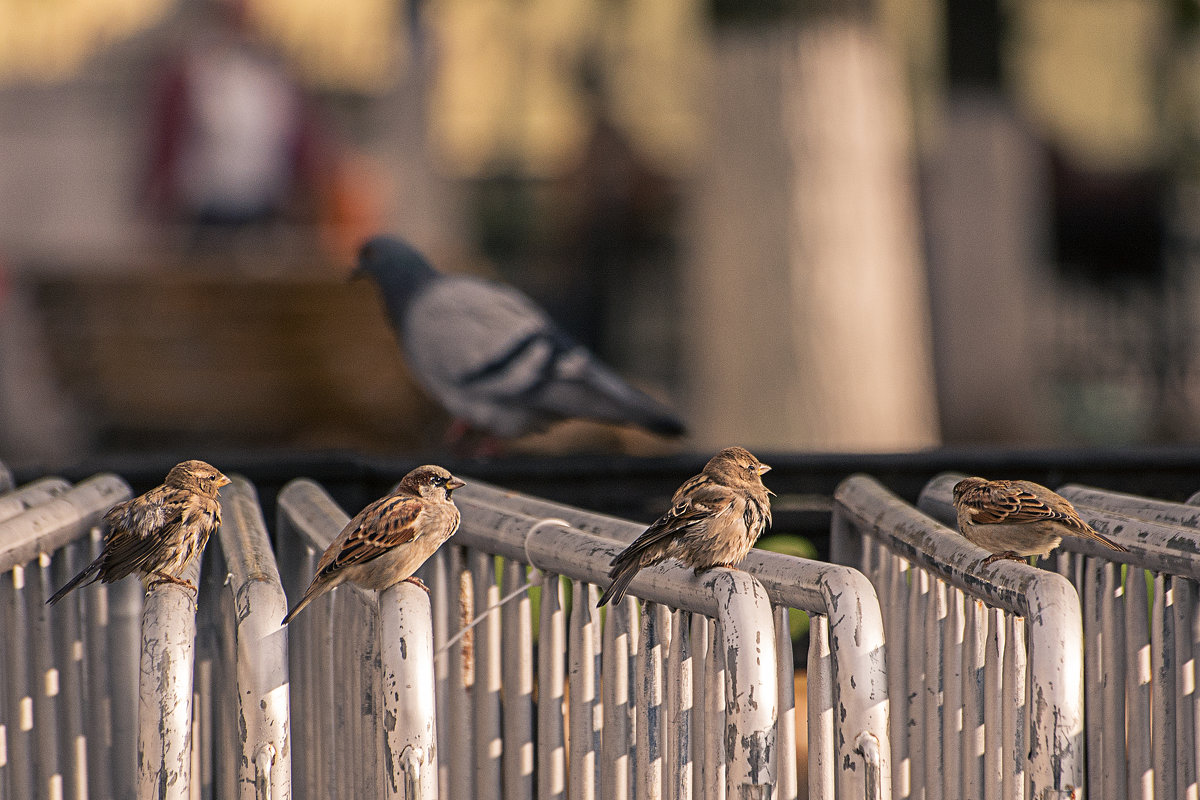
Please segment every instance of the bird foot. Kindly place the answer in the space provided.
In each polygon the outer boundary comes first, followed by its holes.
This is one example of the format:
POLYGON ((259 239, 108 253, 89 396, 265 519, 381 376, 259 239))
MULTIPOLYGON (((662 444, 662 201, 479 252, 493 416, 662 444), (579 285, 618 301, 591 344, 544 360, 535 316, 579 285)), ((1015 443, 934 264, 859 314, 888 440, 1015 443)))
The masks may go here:
POLYGON ((1013 560, 1022 563, 1028 563, 1026 558, 1013 551, 1005 551, 1005 552, 993 554, 986 558, 981 564, 981 566, 987 566, 1000 560, 1013 560))
POLYGON ((193 593, 197 592, 197 588, 192 582, 163 573, 152 573, 156 578, 147 582, 147 591, 158 584, 167 583, 178 585, 190 589, 193 593))
POLYGON ((424 590, 427 594, 431 594, 429 587, 419 578, 415 576, 412 576, 403 580, 413 584, 424 590))

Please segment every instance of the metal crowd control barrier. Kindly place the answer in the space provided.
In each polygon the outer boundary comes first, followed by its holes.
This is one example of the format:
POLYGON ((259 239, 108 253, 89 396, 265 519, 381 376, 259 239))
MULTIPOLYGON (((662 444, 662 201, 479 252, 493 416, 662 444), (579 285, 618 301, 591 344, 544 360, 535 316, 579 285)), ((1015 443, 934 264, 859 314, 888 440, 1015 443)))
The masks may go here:
POLYGON ((831 537, 836 562, 860 564, 877 588, 886 614, 891 709, 894 797, 954 800, 958 798, 1075 798, 1083 785, 1082 624, 1077 594, 1061 575, 1009 561, 976 567, 986 553, 863 475, 845 479, 835 494, 831 537))
MULTIPOLYGON (((296 797, 347 798, 431 798, 437 796, 438 745, 435 739, 433 657, 429 599, 425 592, 411 583, 403 582, 378 594, 349 584, 312 603, 289 624, 293 751, 301 755, 293 763, 293 783, 296 797)), ((318 557, 350 519, 317 484, 303 479, 291 482, 278 494, 278 554, 288 596, 297 602, 313 576, 318 557)), ((452 731, 456 745, 463 732, 452 731)), ((276 623, 285 615, 280 607, 276 623)))
MULTIPOLYGON (((774 798, 799 797, 793 665, 787 618, 789 607, 809 612, 812 620, 808 666, 808 798, 891 798, 887 687, 882 620, 874 590, 860 572, 846 567, 755 550, 738 566, 758 580, 774 605, 775 671, 760 678, 779 694, 777 724, 757 735, 760 741, 776 743, 774 798)), ((705 689, 705 670, 720 669, 720 654, 707 647, 709 626, 694 615, 689 625, 654 602, 646 606, 639 638, 635 604, 626 601, 610 610, 602 638, 603 696, 602 798, 649 797, 649 787, 659 788, 656 770, 647 760, 635 761, 645 736, 628 709, 648 706, 649 715, 665 690, 670 720, 692 686, 692 730, 672 724, 667 727, 664 797, 720 797, 719 766, 703 760, 706 729, 711 738, 722 708, 720 681, 705 689), (666 675, 679 677, 660 686, 663 657, 639 645, 639 641, 660 642, 666 654, 666 675), (631 727, 636 730, 637 748, 627 750, 619 743, 631 727), (705 778, 690 794, 686 780, 670 780, 691 774, 705 778), (690 744, 700 768, 689 773, 686 752, 690 744), (673 616, 678 637, 663 624, 673 616), (687 669, 689 648, 696 664, 687 669), (632 677, 635 695, 626 694, 632 677)), ((513 591, 525 580, 524 562, 565 574, 587 553, 595 554, 584 580, 601 580, 615 547, 571 538, 564 526, 627 543, 643 531, 645 526, 472 482, 455 494, 465 519, 460 541, 496 553, 494 528, 507 540, 513 531, 526 536, 524 548, 507 544, 499 554, 508 557, 499 591, 490 577, 486 559, 477 559, 475 571, 465 568, 454 549, 430 567, 434 574, 482 575, 487 590, 474 589, 475 609, 492 604, 498 594, 513 591), (561 545, 553 563, 540 563, 533 554, 544 552, 534 541, 561 545)), ((511 733, 507 724, 513 696, 527 709, 531 666, 514 664, 506 655, 502 685, 505 714, 503 771, 508 798, 529 796, 522 783, 510 784, 512 743, 527 743, 528 723, 523 722, 511 733)), ((677 581, 699 586, 716 575, 738 575, 720 570, 695 580, 687 569, 646 570, 632 583, 631 594, 656 600, 662 588, 677 581)), ((586 593, 589 602, 571 606, 572 648, 591 653, 588 635, 577 633, 584 626, 596 626, 594 586, 572 582, 573 597, 586 593)), ((556 642, 551 652, 562 653, 562 597, 542 586, 542 642, 556 642)), ((538 765, 552 765, 556 777, 562 774, 561 727, 540 736, 538 765)), ((504 643, 525 641, 530 632, 519 624, 529 613, 506 606, 500 612, 504 643)), ((572 656, 572 697, 589 692, 593 673, 586 670, 587 660, 572 656)), ((562 795, 561 778, 550 777, 538 797, 562 795)), ((475 650, 487 650, 501 640, 492 630, 475 650)), ((747 727, 732 717, 738 706, 732 704, 727 722, 731 731, 747 727)), ((483 741, 495 741, 495 732, 485 731, 490 717, 485 706, 483 741)), ((470 787, 454 784, 455 771, 448 786, 464 792, 470 787)), ((572 796, 593 796, 571 785, 572 796)), ((749 787, 731 791, 730 796, 743 796, 749 787)), ((764 614, 756 598, 754 615, 764 614)), ((562 670, 540 660, 539 667, 562 670)), ((576 736, 588 736, 587 723, 576 736)), ((530 781, 528 768, 517 774, 530 781)))
POLYGON ((1081 516, 1101 532, 1119 539, 1130 553, 1102 550, 1071 540, 1064 541, 1056 566, 1074 580, 1083 600, 1086 643, 1089 791, 1093 797, 1116 798, 1195 797, 1200 789, 1196 775, 1200 764, 1200 704, 1196 695, 1195 659, 1200 656, 1200 530, 1200 508, 1073 485, 1059 489, 1075 505, 1081 516))
POLYGON ((206 552, 200 593, 195 675, 197 750, 191 755, 198 766, 198 783, 203 797, 267 800, 291 797, 292 752, 289 717, 288 636, 281 624, 287 604, 254 485, 235 475, 230 485, 221 489, 222 525, 206 552))
POLYGON ((100 585, 72 593, 52 609, 44 604, 52 592, 82 569, 99 552, 101 515, 113 504, 129 496, 129 487, 116 476, 100 475, 74 486, 48 477, 0 497, 0 726, 0 795, 11 798, 133 796, 137 763, 138 625, 141 594, 139 586, 100 585))

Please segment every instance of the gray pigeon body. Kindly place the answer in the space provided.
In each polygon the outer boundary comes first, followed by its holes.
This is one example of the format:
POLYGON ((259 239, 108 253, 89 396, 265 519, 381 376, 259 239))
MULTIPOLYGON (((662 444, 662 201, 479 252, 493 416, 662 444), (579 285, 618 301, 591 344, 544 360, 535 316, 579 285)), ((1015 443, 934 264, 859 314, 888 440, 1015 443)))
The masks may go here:
POLYGON ((469 276, 442 275, 417 251, 401 240, 380 236, 367 241, 360 252, 358 269, 375 279, 415 379, 453 415, 481 430, 506 439, 540 430, 556 420, 582 418, 636 425, 663 436, 678 436, 685 432, 682 422, 663 405, 627 383, 559 329, 543 310, 515 288, 469 276))

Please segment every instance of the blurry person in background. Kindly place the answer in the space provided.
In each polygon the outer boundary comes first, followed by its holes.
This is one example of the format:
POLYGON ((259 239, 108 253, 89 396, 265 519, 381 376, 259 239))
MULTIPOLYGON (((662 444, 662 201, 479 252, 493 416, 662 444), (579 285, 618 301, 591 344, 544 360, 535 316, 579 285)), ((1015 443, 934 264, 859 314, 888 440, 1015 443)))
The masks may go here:
POLYGON ((152 212, 164 222, 181 222, 187 229, 187 248, 192 253, 230 247, 244 233, 266 231, 276 221, 313 221, 322 149, 313 113, 294 77, 256 32, 245 0, 210 0, 202 7, 203 22, 168 59, 161 72, 151 100, 150 160, 147 193, 152 212))

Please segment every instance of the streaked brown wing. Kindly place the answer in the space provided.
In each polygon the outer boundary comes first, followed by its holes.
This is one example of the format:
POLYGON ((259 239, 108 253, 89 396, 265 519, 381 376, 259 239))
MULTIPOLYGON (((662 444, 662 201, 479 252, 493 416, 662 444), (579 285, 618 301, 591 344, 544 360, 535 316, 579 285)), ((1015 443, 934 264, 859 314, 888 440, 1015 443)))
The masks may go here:
POLYGON ((382 555, 395 547, 413 540, 420 534, 420 522, 424 509, 424 502, 420 497, 394 495, 383 498, 368 506, 347 525, 348 532, 340 548, 330 550, 324 555, 318 568, 318 576, 350 565, 366 563, 382 555))
POLYGON ((626 550, 627 554, 639 553, 677 536, 683 530, 708 524, 712 517, 734 504, 734 495, 728 487, 713 483, 706 476, 698 475, 686 482, 674 495, 675 505, 648 527, 626 550))
MULTIPOLYGON (((105 543, 103 578, 106 582, 120 580, 135 572, 149 572, 158 568, 171 557, 170 549, 180 546, 181 526, 204 524, 195 518, 200 510, 194 497, 189 494, 171 491, 148 494, 115 507, 105 515, 111 527, 105 543)), ((198 527, 196 533, 204 533, 198 527)), ((206 528, 216 527, 209 523, 206 528)))
POLYGON ((984 487, 963 497, 963 501, 969 508, 971 521, 977 524, 1018 524, 1052 520, 1073 524, 1074 518, 1054 508, 1031 491, 1015 484, 995 482, 990 486, 984 487))

